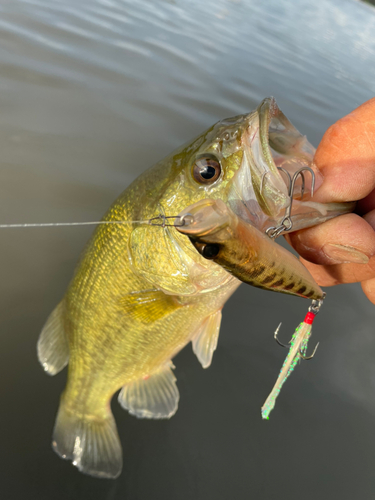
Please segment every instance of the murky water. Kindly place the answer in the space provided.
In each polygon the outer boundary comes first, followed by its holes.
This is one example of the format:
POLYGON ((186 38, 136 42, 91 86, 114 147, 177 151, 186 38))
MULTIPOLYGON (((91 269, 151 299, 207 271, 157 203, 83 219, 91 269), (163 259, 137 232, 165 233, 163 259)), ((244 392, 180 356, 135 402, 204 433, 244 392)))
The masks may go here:
MULTIPOLYGON (((2 0, 0 7, 0 222, 37 222, 97 220, 117 195, 142 171, 217 120, 253 109, 262 98, 273 94, 288 117, 315 145, 332 122, 375 94, 375 9, 352 0, 205 0, 148 1, 92 0, 36 1, 2 0)), ((181 400, 178 414, 168 422, 138 421, 113 405, 124 449, 124 472, 115 483, 82 476, 69 464, 58 459, 50 449, 51 431, 66 372, 52 379, 45 376, 36 360, 35 341, 48 314, 62 296, 91 228, 1 230, 0 372, 1 499, 175 499, 280 498, 329 499, 373 498, 375 438, 374 306, 367 302, 357 285, 332 289, 316 325, 314 337, 321 342, 316 359, 300 368, 285 387, 269 423, 260 421, 260 408, 272 386, 285 354, 272 340, 272 333, 281 319, 286 338, 306 310, 303 301, 242 286, 226 307, 219 345, 211 369, 202 371, 188 346, 175 360, 181 400)))

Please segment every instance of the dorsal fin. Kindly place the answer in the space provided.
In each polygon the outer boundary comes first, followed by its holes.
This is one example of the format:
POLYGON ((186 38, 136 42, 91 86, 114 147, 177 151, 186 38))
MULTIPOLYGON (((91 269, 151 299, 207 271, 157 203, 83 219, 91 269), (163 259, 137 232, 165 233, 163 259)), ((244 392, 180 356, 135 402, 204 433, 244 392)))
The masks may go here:
POLYGON ((213 354, 216 349, 217 345, 220 327, 222 315, 221 309, 220 309, 205 319, 192 341, 193 350, 197 357, 203 368, 208 368, 212 361, 213 354))

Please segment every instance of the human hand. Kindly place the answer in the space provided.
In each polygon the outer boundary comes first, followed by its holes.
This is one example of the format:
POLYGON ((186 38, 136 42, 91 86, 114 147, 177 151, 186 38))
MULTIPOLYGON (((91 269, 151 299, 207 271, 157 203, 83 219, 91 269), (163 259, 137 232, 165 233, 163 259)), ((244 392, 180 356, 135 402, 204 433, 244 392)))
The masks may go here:
POLYGON ((315 168, 322 174, 322 183, 314 195, 314 201, 323 202, 333 202, 358 201, 355 213, 344 215, 317 226, 287 235, 287 240, 301 256, 303 264, 307 267, 320 286, 329 286, 345 283, 361 282, 362 289, 371 302, 375 303, 375 97, 362 105, 330 127, 324 135, 317 149, 314 159, 315 168))

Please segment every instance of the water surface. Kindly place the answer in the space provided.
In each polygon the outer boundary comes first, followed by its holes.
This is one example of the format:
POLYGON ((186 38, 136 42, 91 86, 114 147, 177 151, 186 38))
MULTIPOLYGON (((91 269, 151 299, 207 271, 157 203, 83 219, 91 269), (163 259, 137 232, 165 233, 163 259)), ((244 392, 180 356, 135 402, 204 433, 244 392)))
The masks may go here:
MULTIPOLYGON (((0 5, 0 222, 36 222, 97 220, 121 191, 146 168, 220 119, 249 111, 264 97, 274 95, 282 110, 315 146, 329 125, 375 94, 375 12, 371 6, 350 0, 205 0, 148 1, 92 0, 37 1, 3 0, 0 5)), ((124 451, 124 472, 116 482, 95 480, 79 474, 70 464, 58 459, 50 449, 51 431, 66 373, 48 379, 36 361, 35 343, 45 319, 64 292, 81 251, 93 228, 75 228, 8 230, 1 233, 0 379, 1 403, 0 491, 3 499, 174 499, 241 498, 288 499, 372 498, 375 486, 374 467, 375 370, 374 309, 355 284, 328 290, 328 298, 313 330, 321 345, 314 361, 301 366, 284 388, 269 422, 261 422, 260 408, 273 385, 285 354, 272 340, 272 331, 283 320, 282 338, 286 341, 307 309, 304 301, 242 286, 225 308, 219 344, 210 370, 203 371, 188 347, 174 360, 181 398, 179 411, 169 422, 138 421, 113 404, 124 451)))

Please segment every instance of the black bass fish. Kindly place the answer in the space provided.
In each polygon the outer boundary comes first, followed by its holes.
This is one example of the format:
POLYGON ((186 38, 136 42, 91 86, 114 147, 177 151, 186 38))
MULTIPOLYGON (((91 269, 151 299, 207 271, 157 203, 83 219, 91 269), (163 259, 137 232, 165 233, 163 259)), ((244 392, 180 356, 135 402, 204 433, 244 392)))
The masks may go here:
MULTIPOLYGON (((70 460, 80 471, 97 477, 114 478, 120 474, 122 467, 122 450, 110 405, 111 397, 120 389, 119 403, 133 415, 146 418, 169 418, 177 411, 179 396, 171 360, 189 341, 203 368, 209 367, 217 343, 223 306, 241 282, 213 262, 202 257, 187 238, 172 227, 161 227, 135 222, 131 224, 111 224, 98 226, 87 246, 65 295, 47 320, 38 342, 38 357, 46 372, 53 376, 69 364, 66 388, 62 394, 53 435, 53 449, 63 458, 70 460)), ((141 221, 160 216, 173 216, 202 199, 219 199, 230 206, 236 214, 262 231, 269 225, 277 225, 290 201, 287 185, 276 165, 292 172, 312 161, 313 148, 285 117, 272 99, 265 99, 255 111, 218 122, 186 146, 182 147, 136 179, 113 204, 104 217, 104 221, 141 221)), ((307 201, 295 203, 292 215, 296 229, 313 225, 352 209, 346 205, 315 205, 307 201)))

